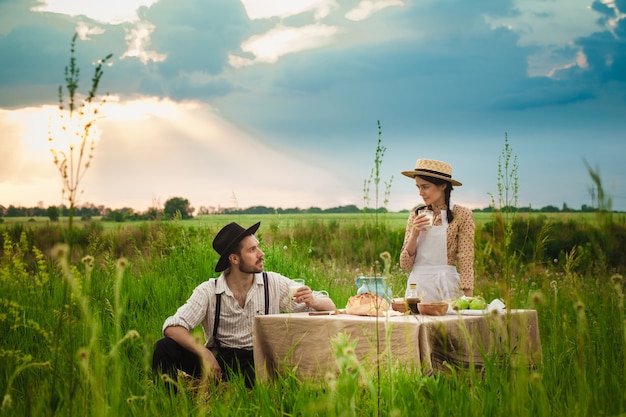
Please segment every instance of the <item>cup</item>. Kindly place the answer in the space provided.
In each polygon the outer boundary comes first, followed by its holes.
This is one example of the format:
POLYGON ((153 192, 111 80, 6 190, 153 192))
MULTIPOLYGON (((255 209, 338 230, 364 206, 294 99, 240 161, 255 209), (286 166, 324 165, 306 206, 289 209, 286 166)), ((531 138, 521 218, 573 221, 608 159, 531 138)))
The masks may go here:
POLYGON ((305 285, 305 283, 304 279, 292 279, 290 283, 289 284, 289 297, 293 299, 294 295, 298 289, 299 288, 305 285))
POLYGON ((418 215, 423 214, 425 214, 429 221, 429 224, 425 226, 423 226, 427 228, 432 226, 433 225, 433 221, 434 215, 433 211, 428 209, 422 209, 418 210, 418 215))
POLYGON ((314 296, 320 297, 324 297, 328 298, 329 297, 329 293, 327 291, 323 290, 318 290, 320 291, 313 291, 314 296))

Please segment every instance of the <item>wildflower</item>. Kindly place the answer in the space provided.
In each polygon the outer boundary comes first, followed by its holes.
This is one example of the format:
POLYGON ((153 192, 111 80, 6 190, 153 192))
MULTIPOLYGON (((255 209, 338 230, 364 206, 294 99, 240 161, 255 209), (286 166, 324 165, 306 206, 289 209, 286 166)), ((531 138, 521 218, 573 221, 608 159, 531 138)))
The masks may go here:
POLYGON ((611 276, 611 282, 615 285, 619 285, 623 280, 623 276, 619 274, 613 274, 615 275, 611 276))
POLYGON ((379 255, 381 259, 385 262, 390 262, 391 260, 391 256, 389 252, 388 251, 384 251, 379 255))
POLYGON ((85 373, 88 374, 90 373, 90 353, 88 349, 86 348, 82 348, 78 350, 77 355, 78 360, 80 365, 85 373))
POLYGON ((135 340, 139 339, 140 335, 139 334, 136 330, 130 330, 126 335, 127 338, 131 340, 135 340))
POLYGON ((84 264, 85 268, 85 272, 87 280, 89 280, 91 275, 91 273, 94 267, 94 257, 89 255, 82 257, 81 262, 84 264))
POLYGON ((328 373, 327 371, 324 377, 324 381, 325 380, 327 384, 331 384, 334 380, 335 379, 335 375, 333 373, 329 371, 328 373))
POLYGON ((89 255, 85 255, 81 260, 82 263, 91 268, 93 268, 94 263, 94 259, 93 256, 89 255))
POLYGON ((69 253, 69 246, 66 244, 59 243, 54 245, 51 252, 52 257, 56 259, 64 259, 69 253))
POLYGON ((79 361, 84 362, 86 362, 89 358, 89 352, 86 348, 82 348, 81 350, 80 348, 77 354, 79 361))
POLYGON ((391 262, 392 262, 390 253, 388 251, 384 251, 379 255, 382 260, 383 260, 384 266, 384 276, 388 276, 390 272, 391 262))
POLYGON ((355 355, 355 345, 349 344, 347 345, 346 345, 343 351, 343 354, 349 356, 355 355))
POLYGON ((123 258, 119 258, 116 262, 116 267, 119 269, 125 269, 128 265, 128 261, 126 258, 122 257, 123 258))
POLYGON ((540 291, 536 291, 532 293, 530 298, 531 304, 536 306, 541 305, 544 303, 544 297, 542 292, 540 291))
POLYGON ((3 398, 2 405, 2 410, 6 410, 12 407, 12 399, 10 395, 11 394, 5 394, 3 398))
POLYGON ((287 244, 286 246, 285 244, 283 247, 283 250, 287 250, 288 248, 287 244))

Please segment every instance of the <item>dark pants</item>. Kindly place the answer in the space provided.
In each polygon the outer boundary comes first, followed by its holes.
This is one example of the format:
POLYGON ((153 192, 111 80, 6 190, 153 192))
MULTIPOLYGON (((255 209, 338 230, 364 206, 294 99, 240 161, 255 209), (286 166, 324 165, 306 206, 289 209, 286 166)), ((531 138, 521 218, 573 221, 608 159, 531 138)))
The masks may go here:
MULTIPOLYGON (((194 353, 184 348, 171 338, 166 337, 157 341, 153 354, 152 363, 152 368, 155 373, 167 373, 175 380, 179 369, 197 378, 201 378, 202 374, 202 367, 200 357, 194 353)), ((244 378, 247 387, 252 387, 254 384, 255 374, 253 354, 252 350, 221 347, 211 349, 216 358, 218 363, 222 370, 222 379, 227 382, 233 374, 241 374, 244 378)))

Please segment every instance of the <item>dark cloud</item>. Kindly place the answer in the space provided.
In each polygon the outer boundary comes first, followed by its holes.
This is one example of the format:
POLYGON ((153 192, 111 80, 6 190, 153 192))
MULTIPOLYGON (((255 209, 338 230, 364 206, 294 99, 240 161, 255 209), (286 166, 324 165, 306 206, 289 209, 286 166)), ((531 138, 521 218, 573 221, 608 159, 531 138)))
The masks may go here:
MULTIPOLYGON (((9 107, 56 102, 58 87, 64 83, 64 69, 69 63, 71 41, 76 29, 77 19, 65 15, 53 13, 34 13, 29 10, 33 5, 26 2, 22 6, 12 8, 13 18, 18 23, 0 37, 0 55, 7 57, 0 69, 0 106, 9 107)), ((94 70, 94 63, 115 51, 118 58, 123 51, 123 29, 112 27, 108 34, 95 36, 89 41, 77 40, 75 56, 80 72, 79 92, 87 92, 91 85, 90 81, 94 70), (117 48, 110 47, 117 44, 117 48)), ((119 79, 128 80, 128 76, 119 79)))
MULTIPOLYGON (((592 5, 592 9, 601 14, 599 22, 606 29, 594 33, 589 36, 580 38, 575 41, 575 45, 581 48, 586 60, 587 65, 581 68, 577 67, 568 68, 558 72, 558 76, 562 78, 573 78, 576 82, 599 88, 603 83, 610 82, 626 83, 626 20, 616 18, 614 9, 599 1, 595 1, 592 5)), ((626 8, 626 1, 615 1, 616 8, 623 13, 626 8)))
POLYGON ((170 95, 176 99, 193 98, 209 98, 226 94, 234 89, 229 82, 218 77, 228 67, 228 52, 237 49, 242 41, 251 35, 249 21, 240 2, 229 0, 213 1, 209 3, 201 0, 161 0, 148 10, 145 17, 157 27, 152 34, 151 45, 158 52, 167 56, 165 61, 154 64, 155 70, 170 95), (193 82, 192 74, 203 74, 216 79, 200 84, 193 82))
POLYGON ((16 106, 40 100, 55 90, 50 90, 55 80, 62 80, 63 74, 63 68, 69 55, 69 47, 74 25, 69 18, 60 16, 50 16, 49 19, 35 17, 26 9, 13 8, 13 12, 29 16, 21 25, 13 27, 6 33, 0 34, 0 56, 4 57, 3 64, 0 68, 0 88, 14 91, 24 87, 24 91, 29 92, 25 96, 0 94, 0 106, 16 106), (57 69, 56 76, 51 69, 57 69))
MULTIPOLYGON (((392 39, 386 42, 379 41, 345 50, 339 47, 308 51, 282 57, 278 65, 263 65, 242 72, 251 72, 270 83, 266 86, 248 84, 248 94, 244 94, 245 100, 231 101, 227 98, 219 102, 224 112, 262 131, 277 133, 284 137, 298 137, 307 141, 296 146, 316 146, 322 143, 337 145, 338 138, 347 138, 357 125, 369 124, 380 118, 389 124, 402 126, 405 132, 413 132, 433 123, 439 123, 444 113, 448 123, 473 123, 478 110, 493 109, 502 91, 513 84, 522 91, 526 92, 526 58, 528 51, 518 46, 516 36, 508 30, 490 30, 485 26, 466 36, 436 37, 432 40, 416 39, 392 39)), ((245 75, 238 80, 243 84, 247 79, 245 75)))
POLYGON ((79 21, 103 29, 105 33, 92 35, 85 41, 77 40, 76 57, 84 84, 88 84, 93 72, 93 63, 112 52, 111 67, 106 67, 100 90, 122 95, 149 94, 173 97, 177 99, 204 98, 226 94, 234 90, 230 82, 218 76, 227 66, 228 51, 236 49, 241 41, 248 36, 248 20, 240 3, 232 1, 213 1, 209 4, 200 0, 174 1, 161 0, 150 8, 142 8, 140 14, 156 27, 149 44, 144 45, 146 50, 166 55, 165 61, 143 63, 136 57, 121 58, 126 49, 125 36, 135 28, 133 24, 108 25, 83 17, 77 18, 49 12, 35 13, 29 10, 38 2, 0 2, 0 11, 11 15, 11 21, 18 22, 0 36, 0 55, 10 57, 8 64, 0 67, 0 87, 4 92, 0 97, 0 105, 8 107, 54 101, 59 84, 63 84, 63 70, 69 60, 70 42, 79 21), (216 78, 199 84, 193 80, 193 73, 205 74, 216 78))
POLYGON ((583 48, 587 61, 589 67, 584 71, 577 71, 578 78, 587 79, 591 82, 600 83, 615 81, 626 83, 626 41, 623 39, 626 34, 626 21, 621 20, 618 28, 620 32, 624 32, 620 37, 616 38, 608 32, 597 33, 585 39, 581 39, 576 43, 583 48))

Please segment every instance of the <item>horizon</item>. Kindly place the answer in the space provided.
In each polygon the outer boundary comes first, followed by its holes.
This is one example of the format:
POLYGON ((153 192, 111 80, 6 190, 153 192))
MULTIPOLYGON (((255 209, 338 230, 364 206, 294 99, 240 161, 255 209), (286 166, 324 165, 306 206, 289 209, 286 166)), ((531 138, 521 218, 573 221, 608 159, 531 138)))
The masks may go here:
MULTIPOLYGON (((196 214, 201 208, 210 209, 215 209, 216 212, 197 214, 192 215, 201 215, 224 214, 220 211, 229 210, 233 212, 241 211, 245 211, 257 208, 264 208, 278 210, 299 210, 304 211, 312 209, 318 209, 325 211, 354 206, 360 211, 370 210, 375 211, 375 207, 368 207, 351 204, 322 208, 318 206, 300 207, 292 206, 292 207, 253 205, 245 207, 194 206, 190 201, 189 203, 196 214)), ((90 208, 105 209, 115 211, 127 209, 131 209, 135 213, 144 213, 153 208, 163 210, 164 206, 158 207, 148 207, 143 210, 138 209, 134 207, 114 207, 103 204, 98 204, 87 202, 75 206, 76 209, 90 208)), ((55 205, 47 205, 21 206, 17 206, 13 204, 5 205, 0 202, 0 208, 7 209, 11 207, 19 209, 36 209, 44 210, 51 206, 60 208, 69 209, 69 206, 63 204, 55 205)), ((549 208, 555 208, 559 211, 564 211, 563 205, 559 206, 553 204, 549 204, 541 207, 525 206, 506 206, 521 210, 540 211, 549 208)), ((565 204, 568 210, 575 211, 599 210, 594 206, 584 204, 580 207, 573 207, 565 204)), ((390 210, 380 205, 377 210, 385 209, 389 212, 393 213, 408 212, 416 206, 409 208, 402 208, 398 210, 390 210)), ((480 207, 467 207, 473 211, 484 211, 495 207, 491 205, 480 207)), ((612 209, 611 211, 616 213, 623 212, 623 210, 612 209)), ((497 207, 496 212, 504 207, 497 207)), ((185 198, 182 196, 174 196, 180 198, 185 198)))

